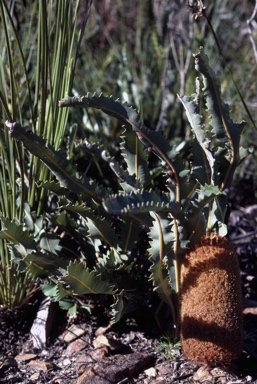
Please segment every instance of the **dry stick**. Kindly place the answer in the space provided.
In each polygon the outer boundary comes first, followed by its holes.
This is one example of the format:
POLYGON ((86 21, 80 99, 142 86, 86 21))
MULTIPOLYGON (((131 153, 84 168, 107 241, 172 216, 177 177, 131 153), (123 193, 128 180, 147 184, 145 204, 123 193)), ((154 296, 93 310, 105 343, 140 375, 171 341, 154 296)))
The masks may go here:
POLYGON ((166 77, 168 69, 169 63, 169 51, 166 56, 164 66, 161 84, 162 92, 161 110, 160 113, 157 125, 156 126, 155 131, 160 131, 162 126, 163 121, 166 116, 166 108, 165 104, 167 92, 166 77))
POLYGON ((252 29, 252 23, 257 13, 257 0, 255 2, 255 7, 251 16, 247 21, 249 36, 252 46, 256 62, 257 62, 257 48, 254 39, 252 29))
POLYGON ((181 80, 180 89, 180 95, 184 95, 185 93, 185 89, 186 77, 188 73, 192 56, 192 50, 194 35, 193 26, 193 22, 190 18, 189 21, 189 44, 186 56, 186 58, 184 61, 183 48, 183 47, 180 43, 179 50, 179 59, 174 42, 174 40, 171 36, 171 48, 174 60, 175 65, 180 75, 180 82, 181 80))

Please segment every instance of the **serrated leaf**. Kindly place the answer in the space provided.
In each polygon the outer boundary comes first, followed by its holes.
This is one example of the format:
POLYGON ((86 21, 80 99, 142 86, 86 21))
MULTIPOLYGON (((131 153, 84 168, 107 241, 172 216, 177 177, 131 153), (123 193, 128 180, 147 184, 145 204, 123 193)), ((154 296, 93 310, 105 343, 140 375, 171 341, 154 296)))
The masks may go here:
POLYGON ((172 212, 175 216, 180 210, 180 205, 176 202, 170 200, 168 195, 162 194, 162 195, 156 190, 141 190, 134 193, 117 195, 111 196, 103 201, 104 208, 109 212, 116 215, 125 215, 129 213, 136 214, 143 213, 147 213, 153 211, 163 211, 172 212))
POLYGON ((107 151, 93 143, 89 143, 88 141, 84 141, 82 145, 78 147, 85 152, 90 154, 92 156, 97 157, 101 159, 107 163, 116 176, 117 176, 121 183, 128 184, 133 190, 138 187, 138 182, 133 175, 129 174, 129 172, 122 167, 121 164, 112 157, 110 155, 107 151))
POLYGON ((115 230, 112 225, 111 221, 103 217, 100 217, 94 214, 91 209, 84 205, 74 204, 76 205, 67 205, 62 207, 63 209, 77 213, 86 219, 86 226, 88 230, 88 235, 92 240, 99 239, 103 241, 107 244, 117 249, 118 251, 119 238, 115 230))
POLYGON ((42 288, 42 292, 43 292, 45 296, 54 297, 56 296, 57 292, 57 285, 55 284, 50 283, 47 283, 43 284, 42 288))
POLYGON ((54 258, 52 254, 44 252, 35 252, 29 254, 24 258, 24 262, 28 262, 26 263, 33 265, 30 269, 30 271, 33 275, 42 277, 44 276, 51 275, 52 273, 56 275, 61 274, 57 272, 60 268, 62 269, 66 269, 68 265, 69 262, 70 261, 60 256, 59 257, 55 255, 54 258))
POLYGON ((60 238, 54 233, 47 233, 44 231, 43 230, 40 237, 39 244, 40 248, 53 256, 55 255, 59 255, 61 253, 62 249, 62 248, 60 245, 60 238))
POLYGON ((48 190, 54 193, 59 196, 63 196, 67 197, 67 199, 71 200, 75 198, 76 195, 73 192, 73 194, 68 190, 60 185, 60 182, 55 181, 57 180, 53 180, 51 181, 45 181, 37 184, 39 188, 43 188, 48 190))
POLYGON ((68 232, 72 229, 77 228, 77 226, 78 226, 76 222, 67 212, 64 211, 54 217, 53 220, 54 224, 61 227, 67 231, 68 232))
POLYGON ((115 302, 111 305, 112 311, 112 315, 111 322, 109 323, 114 324, 118 322, 119 322, 123 314, 124 306, 124 302, 122 293, 119 295, 115 296, 115 302))
POLYGON ((32 235, 31 235, 27 229, 24 229, 23 225, 19 224, 16 220, 11 221, 11 220, 7 218, 1 217, 2 229, 0 232, 0 237, 1 239, 5 239, 15 244, 20 244, 26 249, 35 249, 36 245, 32 235))
POLYGON ((108 281, 104 280, 98 275, 93 271, 89 271, 83 263, 73 263, 71 262, 67 269, 67 273, 61 280, 73 293, 77 295, 90 294, 115 294, 115 289, 108 281))
POLYGON ((115 117, 129 130, 131 130, 135 132, 138 138, 146 148, 150 148, 165 164, 166 169, 168 169, 173 173, 176 187, 177 201, 182 199, 183 190, 180 189, 179 174, 183 169, 183 162, 176 148, 170 146, 169 141, 163 137, 160 131, 152 131, 145 127, 143 125, 140 119, 139 113, 135 110, 129 107, 126 103, 122 103, 118 100, 115 100, 111 97, 104 97, 106 96, 88 93, 86 96, 72 97, 68 97, 58 102, 60 107, 91 107, 100 109, 105 113, 115 117))
POLYGON ((209 172, 211 176, 211 182, 214 183, 215 175, 214 170, 215 159, 210 149, 210 142, 207 135, 205 130, 202 127, 202 116, 198 113, 199 107, 195 102, 195 98, 193 99, 186 96, 178 97, 183 105, 189 122, 196 138, 192 152, 195 156, 193 161, 194 166, 201 166, 202 169, 203 167, 207 176, 209 172), (199 160, 199 156, 201 153, 201 149, 206 157, 201 156, 199 160))
POLYGON ((94 181, 84 176, 80 178, 77 176, 77 172, 72 161, 67 159, 65 154, 60 150, 56 151, 49 143, 47 146, 45 140, 30 131, 27 131, 17 123, 13 123, 7 122, 6 125, 8 126, 11 137, 22 142, 25 147, 34 155, 44 162, 45 164, 52 172, 60 182, 61 186, 66 188, 70 191, 81 194, 99 201, 108 194, 105 188, 101 187, 94 181))
POLYGON ((12 244, 8 244, 8 250, 10 254, 11 260, 11 261, 17 264, 18 266, 18 270, 24 272, 28 266, 28 263, 24 262, 24 257, 26 256, 27 252, 27 251, 21 244, 17 244, 13 245, 12 244))
POLYGON ((148 250, 150 254, 150 261, 152 262, 151 271, 151 280, 153 281, 155 289, 156 289, 160 296, 170 307, 174 323, 176 325, 177 301, 172 292, 179 292, 179 266, 176 255, 174 251, 174 244, 176 240, 176 235, 172 229, 173 227, 173 223, 169 215, 162 212, 161 214, 152 213, 154 220, 153 225, 150 229, 149 237, 151 238, 150 244, 151 246, 148 250))
MULTIPOLYGON (((140 302, 139 304, 135 301, 135 297, 131 294, 127 292, 123 291, 122 290, 119 294, 114 296, 115 302, 111 305, 112 309, 112 317, 110 323, 113 324, 118 322, 124 314, 129 313, 133 311, 139 306, 140 306, 140 302)), ((138 299, 136 296, 136 300, 138 299)))
POLYGON ((195 68, 202 74, 204 86, 203 90, 205 98, 207 110, 209 114, 210 122, 212 128, 211 132, 213 137, 212 148, 216 161, 218 161, 220 166, 219 171, 221 175, 221 183, 220 188, 223 190, 231 187, 232 180, 234 172, 240 161, 239 149, 240 137, 243 123, 234 123, 230 117, 228 105, 224 102, 221 93, 220 81, 209 64, 208 58, 204 53, 201 47, 199 51, 195 56, 195 68))

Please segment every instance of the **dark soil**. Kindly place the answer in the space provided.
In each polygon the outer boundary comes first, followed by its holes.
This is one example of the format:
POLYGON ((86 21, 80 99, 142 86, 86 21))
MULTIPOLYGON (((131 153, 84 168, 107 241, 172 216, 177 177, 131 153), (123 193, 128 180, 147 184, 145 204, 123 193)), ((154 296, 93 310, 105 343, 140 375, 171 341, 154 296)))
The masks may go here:
POLYGON ((256 225, 257 207, 251 187, 246 199, 239 199, 236 189, 233 198, 229 226, 229 239, 236 249, 240 264, 242 280, 242 287, 245 307, 244 312, 245 345, 242 357, 229 366, 209 368, 195 362, 189 361, 183 354, 179 347, 173 348, 163 332, 157 325, 153 307, 142 308, 124 318, 116 325, 108 328, 108 309, 104 303, 96 303, 92 316, 80 313, 77 317, 72 319, 66 316, 66 312, 59 312, 48 341, 47 349, 40 351, 33 350, 30 329, 36 315, 41 298, 40 294, 34 295, 29 304, 20 308, 0 312, 0 383, 22 383, 26 384, 41 383, 57 383, 61 384, 82 383, 150 383, 257 383, 257 229, 256 225), (108 371, 105 378, 78 380, 81 376, 86 363, 80 364, 84 357, 90 355, 97 347, 93 344, 98 335, 104 335, 108 340, 102 343, 103 360, 109 361, 106 370, 110 368, 111 357, 116 356, 118 361, 123 355, 127 360, 133 355, 142 360, 141 368, 126 377, 112 381, 107 381, 108 371), (80 327, 84 332, 83 336, 76 339, 85 342, 84 349, 70 354, 68 344, 58 337, 73 325, 80 327), (30 361, 49 363, 41 367, 36 364, 31 364, 30 361), (24 356, 34 353, 33 357, 29 357, 23 361, 17 355, 24 356), (146 355, 151 358, 145 359, 146 355))

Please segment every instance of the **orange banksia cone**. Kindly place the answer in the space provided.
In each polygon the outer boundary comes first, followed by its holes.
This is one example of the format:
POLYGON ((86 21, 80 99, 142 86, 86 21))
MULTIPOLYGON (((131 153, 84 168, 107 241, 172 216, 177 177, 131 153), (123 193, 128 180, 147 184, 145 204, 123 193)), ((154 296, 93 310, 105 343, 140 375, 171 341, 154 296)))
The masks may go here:
POLYGON ((237 258, 231 244, 223 237, 213 233, 203 237, 201 241, 190 249, 186 255, 181 270, 181 339, 183 351, 188 357, 211 365, 217 362, 222 362, 227 363, 239 357, 242 352, 243 344, 243 317, 240 272, 237 258))

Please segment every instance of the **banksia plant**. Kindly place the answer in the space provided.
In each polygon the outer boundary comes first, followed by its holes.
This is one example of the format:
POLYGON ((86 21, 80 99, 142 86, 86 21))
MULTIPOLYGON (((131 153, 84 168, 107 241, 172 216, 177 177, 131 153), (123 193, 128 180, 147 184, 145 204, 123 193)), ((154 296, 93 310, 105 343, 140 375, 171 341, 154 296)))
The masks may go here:
POLYGON ((43 138, 22 127, 18 123, 6 122, 11 137, 23 144, 26 149, 41 160, 52 172, 55 179, 38 184, 40 188, 45 188, 57 196, 58 204, 55 212, 49 213, 46 218, 52 227, 56 227, 50 238, 47 232, 38 234, 33 223, 36 219, 31 211, 27 215, 24 224, 28 223, 30 227, 21 231, 22 223, 11 223, 5 220, 5 228, 0 234, 17 243, 10 248, 16 261, 32 273, 50 278, 44 291, 56 301, 70 297, 81 298, 88 294, 111 294, 114 298, 112 321, 116 321, 136 303, 142 303, 142 292, 146 285, 141 274, 140 265, 149 266, 147 276, 162 299, 169 306, 173 320, 174 338, 178 338, 181 330, 182 345, 186 354, 190 357, 210 363, 214 361, 228 361, 238 356, 242 347, 242 310, 239 269, 233 250, 225 238, 227 231, 226 223, 228 203, 228 195, 236 168, 248 152, 239 146, 242 124, 235 123, 230 119, 228 107, 222 99, 219 81, 209 64, 207 57, 201 49, 195 56, 195 66, 201 77, 196 79, 196 93, 190 97, 178 97, 185 109, 192 131, 192 139, 174 145, 158 131, 152 131, 143 125, 138 112, 119 100, 104 96, 89 93, 85 96, 67 97, 59 102, 60 108, 95 108, 117 119, 124 128, 115 157, 109 153, 108 148, 86 140, 74 146, 74 137, 69 152, 87 159, 97 162, 98 169, 101 163, 108 172, 101 172, 111 179, 102 184, 97 175, 80 172, 72 157, 55 148, 43 138), (79 244, 80 253, 76 256, 62 247, 62 239, 58 237, 58 232, 65 233, 79 244), (145 234, 148 240, 146 248, 142 247, 142 238, 145 234), (44 247, 43 238, 48 238, 48 247, 44 247))
POLYGON ((199 104, 199 95, 194 99, 182 98, 190 122, 194 132, 201 137, 198 141, 205 154, 205 158, 208 164, 207 171, 209 170, 209 184, 217 185, 221 194, 214 199, 212 203, 207 205, 209 210, 206 224, 206 234, 186 252, 182 262, 180 299, 181 305, 181 336, 182 348, 188 357, 210 364, 221 362, 226 363, 241 356, 243 344, 243 318, 240 275, 239 264, 235 253, 231 245, 225 237, 226 232, 225 219, 228 205, 227 198, 231 185, 234 172, 244 155, 239 146, 240 132, 242 124, 234 124, 229 116, 228 106, 224 103, 221 97, 219 81, 209 66, 206 56, 201 52, 195 56, 196 62, 196 68, 203 73, 204 92, 208 122, 204 126, 203 117, 200 113, 199 104), (217 233, 211 233, 215 229, 217 233), (217 220, 215 225, 213 220, 217 220))

